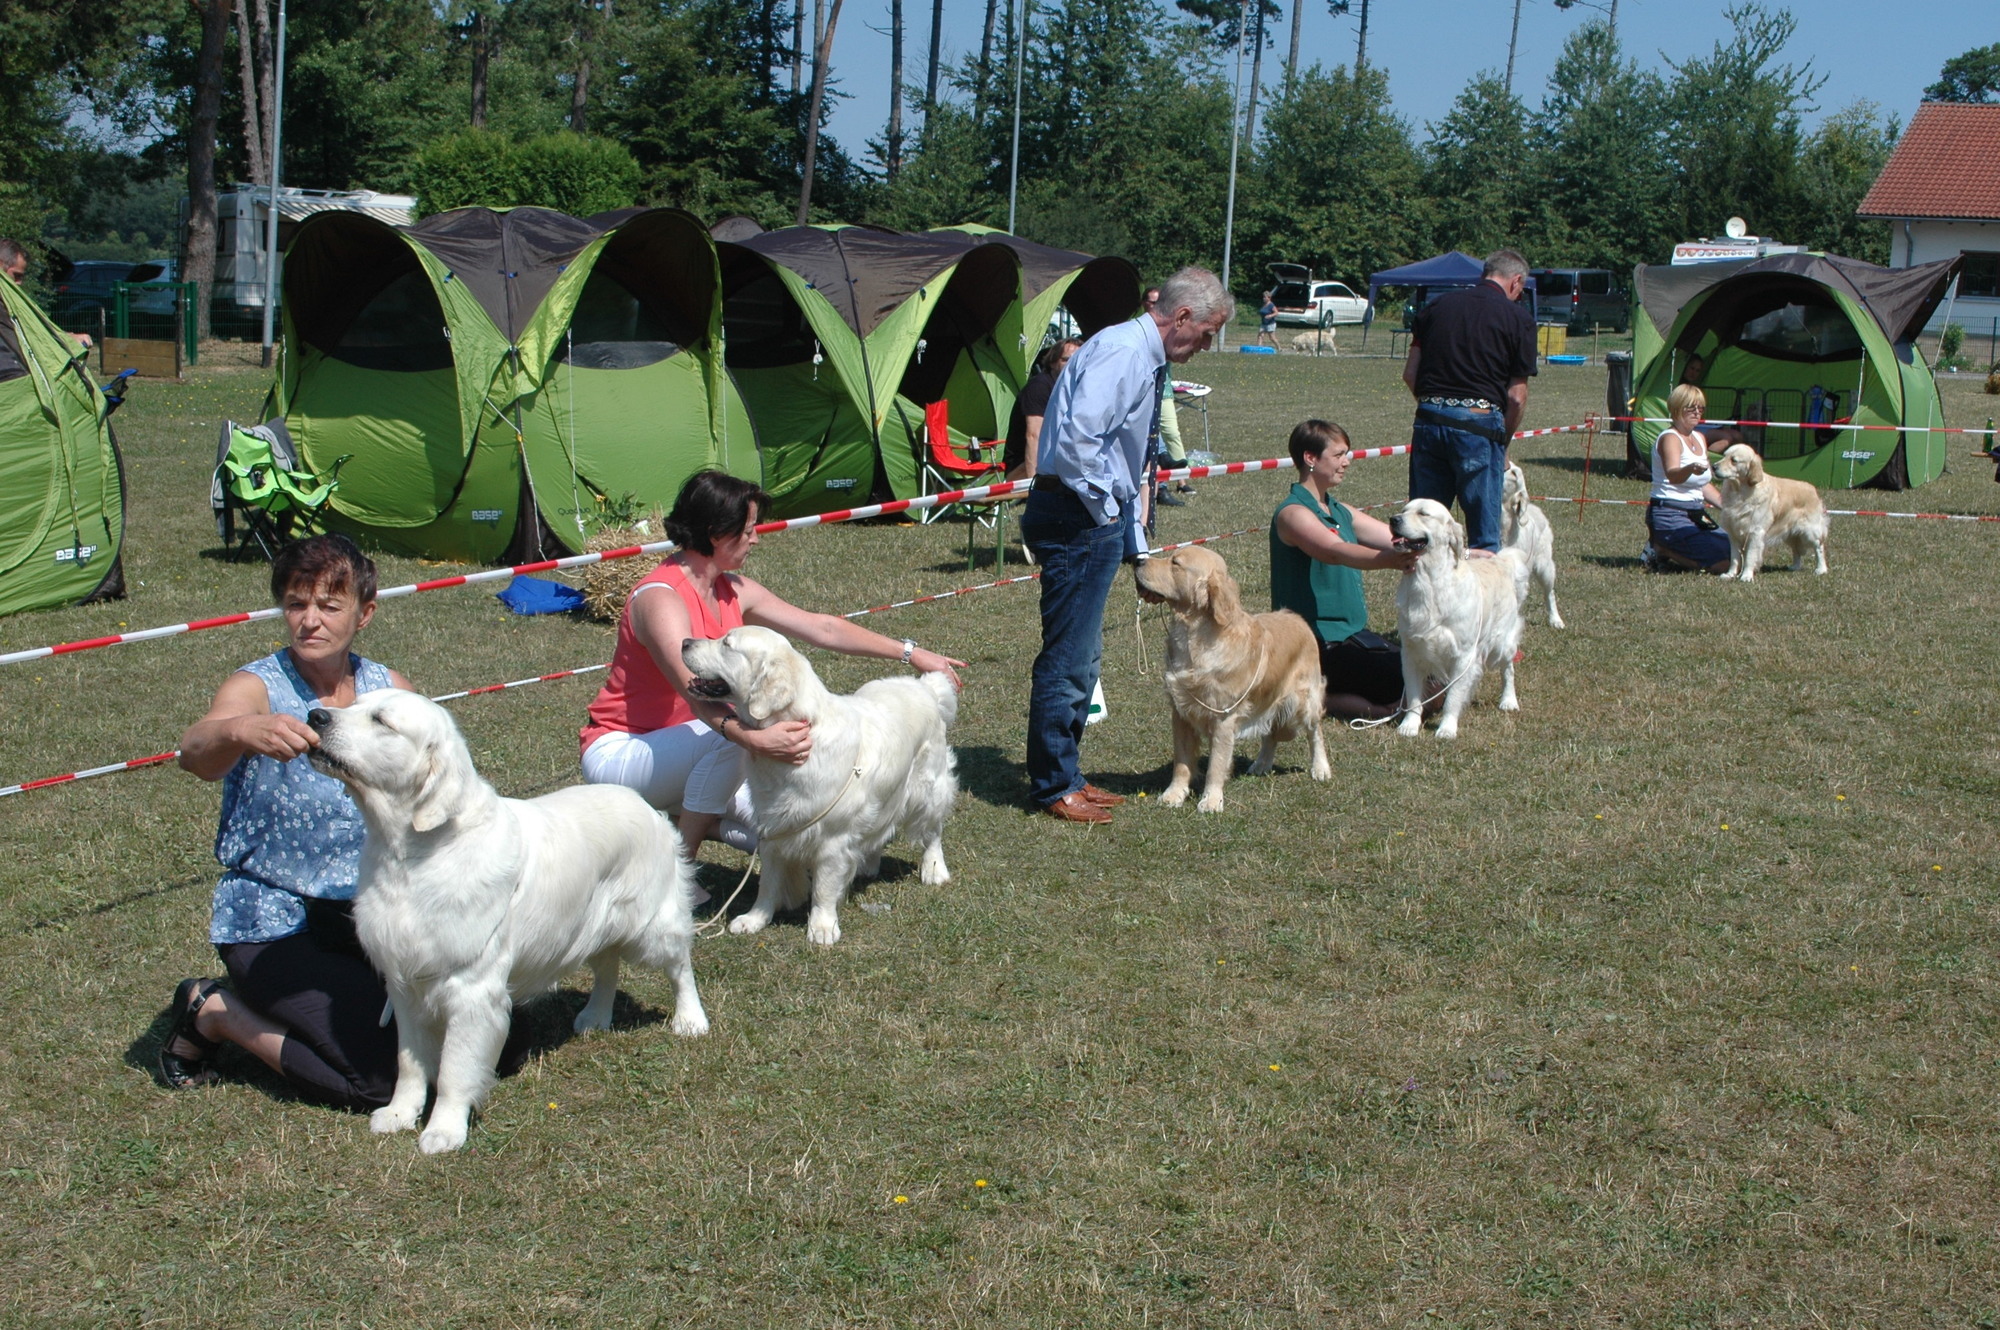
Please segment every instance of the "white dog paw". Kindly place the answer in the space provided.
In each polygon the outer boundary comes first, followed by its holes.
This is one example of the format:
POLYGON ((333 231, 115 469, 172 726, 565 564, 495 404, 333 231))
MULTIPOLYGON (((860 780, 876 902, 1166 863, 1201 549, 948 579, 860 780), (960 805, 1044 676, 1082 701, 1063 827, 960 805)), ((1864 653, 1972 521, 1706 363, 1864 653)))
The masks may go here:
POLYGON ((1421 713, 1415 713, 1406 717, 1397 727, 1397 733, 1403 737, 1415 737, 1421 732, 1422 724, 1421 713))
POLYGON ((927 886, 939 886, 947 884, 951 881, 951 875, 941 855, 934 862, 927 858, 920 868, 920 881, 927 886))
POLYGON ((392 1104, 373 1111, 370 1116, 370 1130, 378 1134, 390 1134, 410 1130, 417 1126, 418 1114, 392 1104))
POLYGON ((1518 712, 1521 708, 1517 698, 1509 696, 1501 699, 1497 709, 1502 712, 1518 712))
POLYGON ((1726 571, 1719 575, 1718 580, 1728 581, 1737 579, 1738 575, 1735 571, 1726 571))
POLYGON ((684 1037, 700 1037, 706 1035, 710 1028, 709 1022, 704 1013, 699 1011, 689 1014, 676 1011, 671 1022, 671 1028, 676 1035, 684 1037))
POLYGON ((808 918, 807 935, 809 942, 824 946, 831 946, 838 942, 841 935, 836 916, 829 912, 824 918, 816 911, 808 918))
POLYGON ((1447 740, 1456 738, 1458 731, 1456 718, 1449 718, 1441 721, 1434 732, 1436 738, 1447 740))
POLYGON ((770 923, 770 915, 760 913, 754 909, 732 920, 729 925, 729 931, 734 934, 752 934, 763 930, 770 923))
POLYGON ((1310 771, 1310 778, 1315 781, 1327 781, 1331 779, 1332 775, 1330 764, 1322 759, 1313 764, 1310 771))
POLYGON ((880 874, 880 856, 878 855, 861 863, 857 871, 857 877, 871 881, 877 879, 880 874))
POLYGON ((1170 787, 1160 795, 1158 802, 1162 807, 1177 808, 1185 803, 1188 791, 1184 788, 1177 789, 1170 787))
POLYGON ((464 1123, 431 1124, 419 1137, 418 1147, 424 1154, 436 1154, 458 1150, 464 1143, 467 1133, 464 1123))
POLYGON ((1267 762, 1259 759, 1252 762, 1245 774, 1252 776, 1269 775, 1275 768, 1275 761, 1267 762))
POLYGON ((1224 811, 1224 798, 1219 795, 1205 795, 1197 804, 1198 811, 1205 813, 1212 813, 1224 811))
POLYGON ((594 1011, 588 1003, 578 1014, 573 1023, 573 1031, 578 1034, 610 1030, 612 1026, 612 1009, 607 1005, 602 1011, 594 1011))
POLYGON ((1554 629, 1562 629, 1566 628, 1566 624, 1559 614, 1552 611, 1548 620, 1548 626, 1554 629))

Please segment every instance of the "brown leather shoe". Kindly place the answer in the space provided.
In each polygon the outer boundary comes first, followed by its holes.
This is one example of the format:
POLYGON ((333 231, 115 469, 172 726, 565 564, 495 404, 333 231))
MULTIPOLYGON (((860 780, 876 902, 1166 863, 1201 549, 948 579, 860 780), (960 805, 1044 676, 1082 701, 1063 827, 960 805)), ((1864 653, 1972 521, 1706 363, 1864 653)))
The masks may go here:
POLYGON ((1077 793, 1096 806, 1103 808, 1115 807, 1127 802, 1126 797, 1111 792, 1086 782, 1077 793))
POLYGON ((1104 824, 1112 821, 1112 815, 1107 809, 1089 801, 1082 790, 1078 790, 1044 806, 1045 813, 1060 820, 1088 824, 1104 824))

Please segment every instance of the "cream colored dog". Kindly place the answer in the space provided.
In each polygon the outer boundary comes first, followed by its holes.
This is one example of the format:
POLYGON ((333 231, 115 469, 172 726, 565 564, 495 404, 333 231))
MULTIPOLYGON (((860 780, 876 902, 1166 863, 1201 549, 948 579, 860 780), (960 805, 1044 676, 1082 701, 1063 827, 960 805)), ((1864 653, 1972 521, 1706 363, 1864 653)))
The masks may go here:
POLYGON ((1728 446, 1713 468, 1721 500, 1719 521, 1729 539, 1730 562, 1722 578, 1751 582, 1761 567, 1767 542, 1783 540, 1793 553, 1793 571, 1801 567, 1808 550, 1816 556, 1818 575, 1828 571, 1824 547, 1829 519, 1818 490, 1807 482, 1769 476, 1758 453, 1746 443, 1728 446))
POLYGON ((415 1128, 434 1084, 437 1098, 417 1145, 427 1154, 461 1147, 470 1117, 491 1087, 514 1001, 549 989, 580 965, 592 968, 596 985, 574 1024, 577 1031, 609 1029, 621 960, 665 970, 675 981, 674 1033, 693 1037, 709 1030, 692 972, 692 882, 674 826, 629 789, 608 785, 577 785, 530 800, 504 799, 480 776, 449 713, 416 693, 386 689, 365 695, 349 708, 310 711, 307 721, 321 736, 311 763, 349 786, 367 824, 353 918, 361 945, 385 980, 396 1022, 399 1075, 390 1102, 371 1116, 371 1130, 387 1133, 415 1128))
POLYGON ((1311 779, 1323 781, 1332 777, 1320 724, 1324 711, 1324 680, 1320 670, 1317 640, 1307 622, 1289 610, 1251 615, 1242 608, 1239 589, 1221 556, 1197 545, 1139 563, 1136 579, 1143 595, 1169 604, 1176 616, 1166 639, 1165 686, 1173 711, 1174 758, 1170 783, 1159 798, 1162 805, 1174 808, 1184 804, 1205 737, 1210 749, 1205 788, 1197 806, 1203 812, 1221 811, 1238 739, 1262 737, 1262 749, 1248 771, 1256 776, 1273 770, 1276 744, 1305 732, 1311 741, 1311 779))
POLYGON ((1565 626, 1558 610, 1555 594, 1555 568, 1551 525, 1545 514, 1529 501, 1524 471, 1510 461, 1504 472, 1502 507, 1502 544, 1519 550, 1527 561, 1533 581, 1540 583, 1546 595, 1548 626, 1559 629, 1565 626))
POLYGON ((849 696, 828 691, 808 662, 781 633, 752 626, 733 629, 718 640, 684 640, 681 658, 695 675, 690 689, 703 697, 732 702, 743 724, 755 728, 778 721, 803 720, 811 726, 812 750, 803 765, 752 756, 747 776, 763 868, 755 905, 729 924, 733 933, 754 933, 769 925, 776 911, 811 902, 806 935, 812 943, 831 945, 840 939, 837 909, 855 876, 875 877, 885 845, 899 836, 921 847, 920 880, 931 887, 950 881, 940 839, 957 794, 955 760, 945 735, 957 712, 958 694, 949 676, 939 673, 871 680, 849 696))
POLYGON ((1467 558, 1464 530, 1443 505, 1428 499, 1414 499, 1389 522, 1397 548, 1417 550, 1421 556, 1413 570, 1403 575, 1396 598, 1404 680, 1402 736, 1415 737, 1421 730, 1426 692, 1432 680, 1442 682, 1445 696, 1435 735, 1441 740, 1456 737, 1459 717, 1470 701, 1484 668, 1501 668, 1503 680, 1500 711, 1518 711, 1513 662, 1522 630, 1520 611, 1529 581, 1528 560, 1518 548, 1504 548, 1491 559, 1467 558))

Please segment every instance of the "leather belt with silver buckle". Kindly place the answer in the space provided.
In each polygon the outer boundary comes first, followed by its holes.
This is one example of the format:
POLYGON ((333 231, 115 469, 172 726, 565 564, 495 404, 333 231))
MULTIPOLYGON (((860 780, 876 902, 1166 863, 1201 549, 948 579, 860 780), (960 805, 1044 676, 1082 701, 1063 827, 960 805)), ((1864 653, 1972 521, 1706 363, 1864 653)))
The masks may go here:
POLYGON ((1418 399, 1419 404, 1459 408, 1466 408, 1492 411, 1500 409, 1498 405, 1485 399, 1436 397, 1423 397, 1418 399))

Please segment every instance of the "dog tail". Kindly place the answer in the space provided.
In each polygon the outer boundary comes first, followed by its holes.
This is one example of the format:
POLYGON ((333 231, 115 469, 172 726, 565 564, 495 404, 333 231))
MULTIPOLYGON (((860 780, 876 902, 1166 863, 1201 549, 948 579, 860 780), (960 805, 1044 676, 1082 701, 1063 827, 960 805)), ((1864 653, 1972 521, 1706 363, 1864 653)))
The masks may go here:
POLYGON ((936 702, 943 724, 948 728, 955 722, 959 703, 958 689, 954 685, 949 675, 941 671, 922 673, 918 680, 930 690, 936 702))

